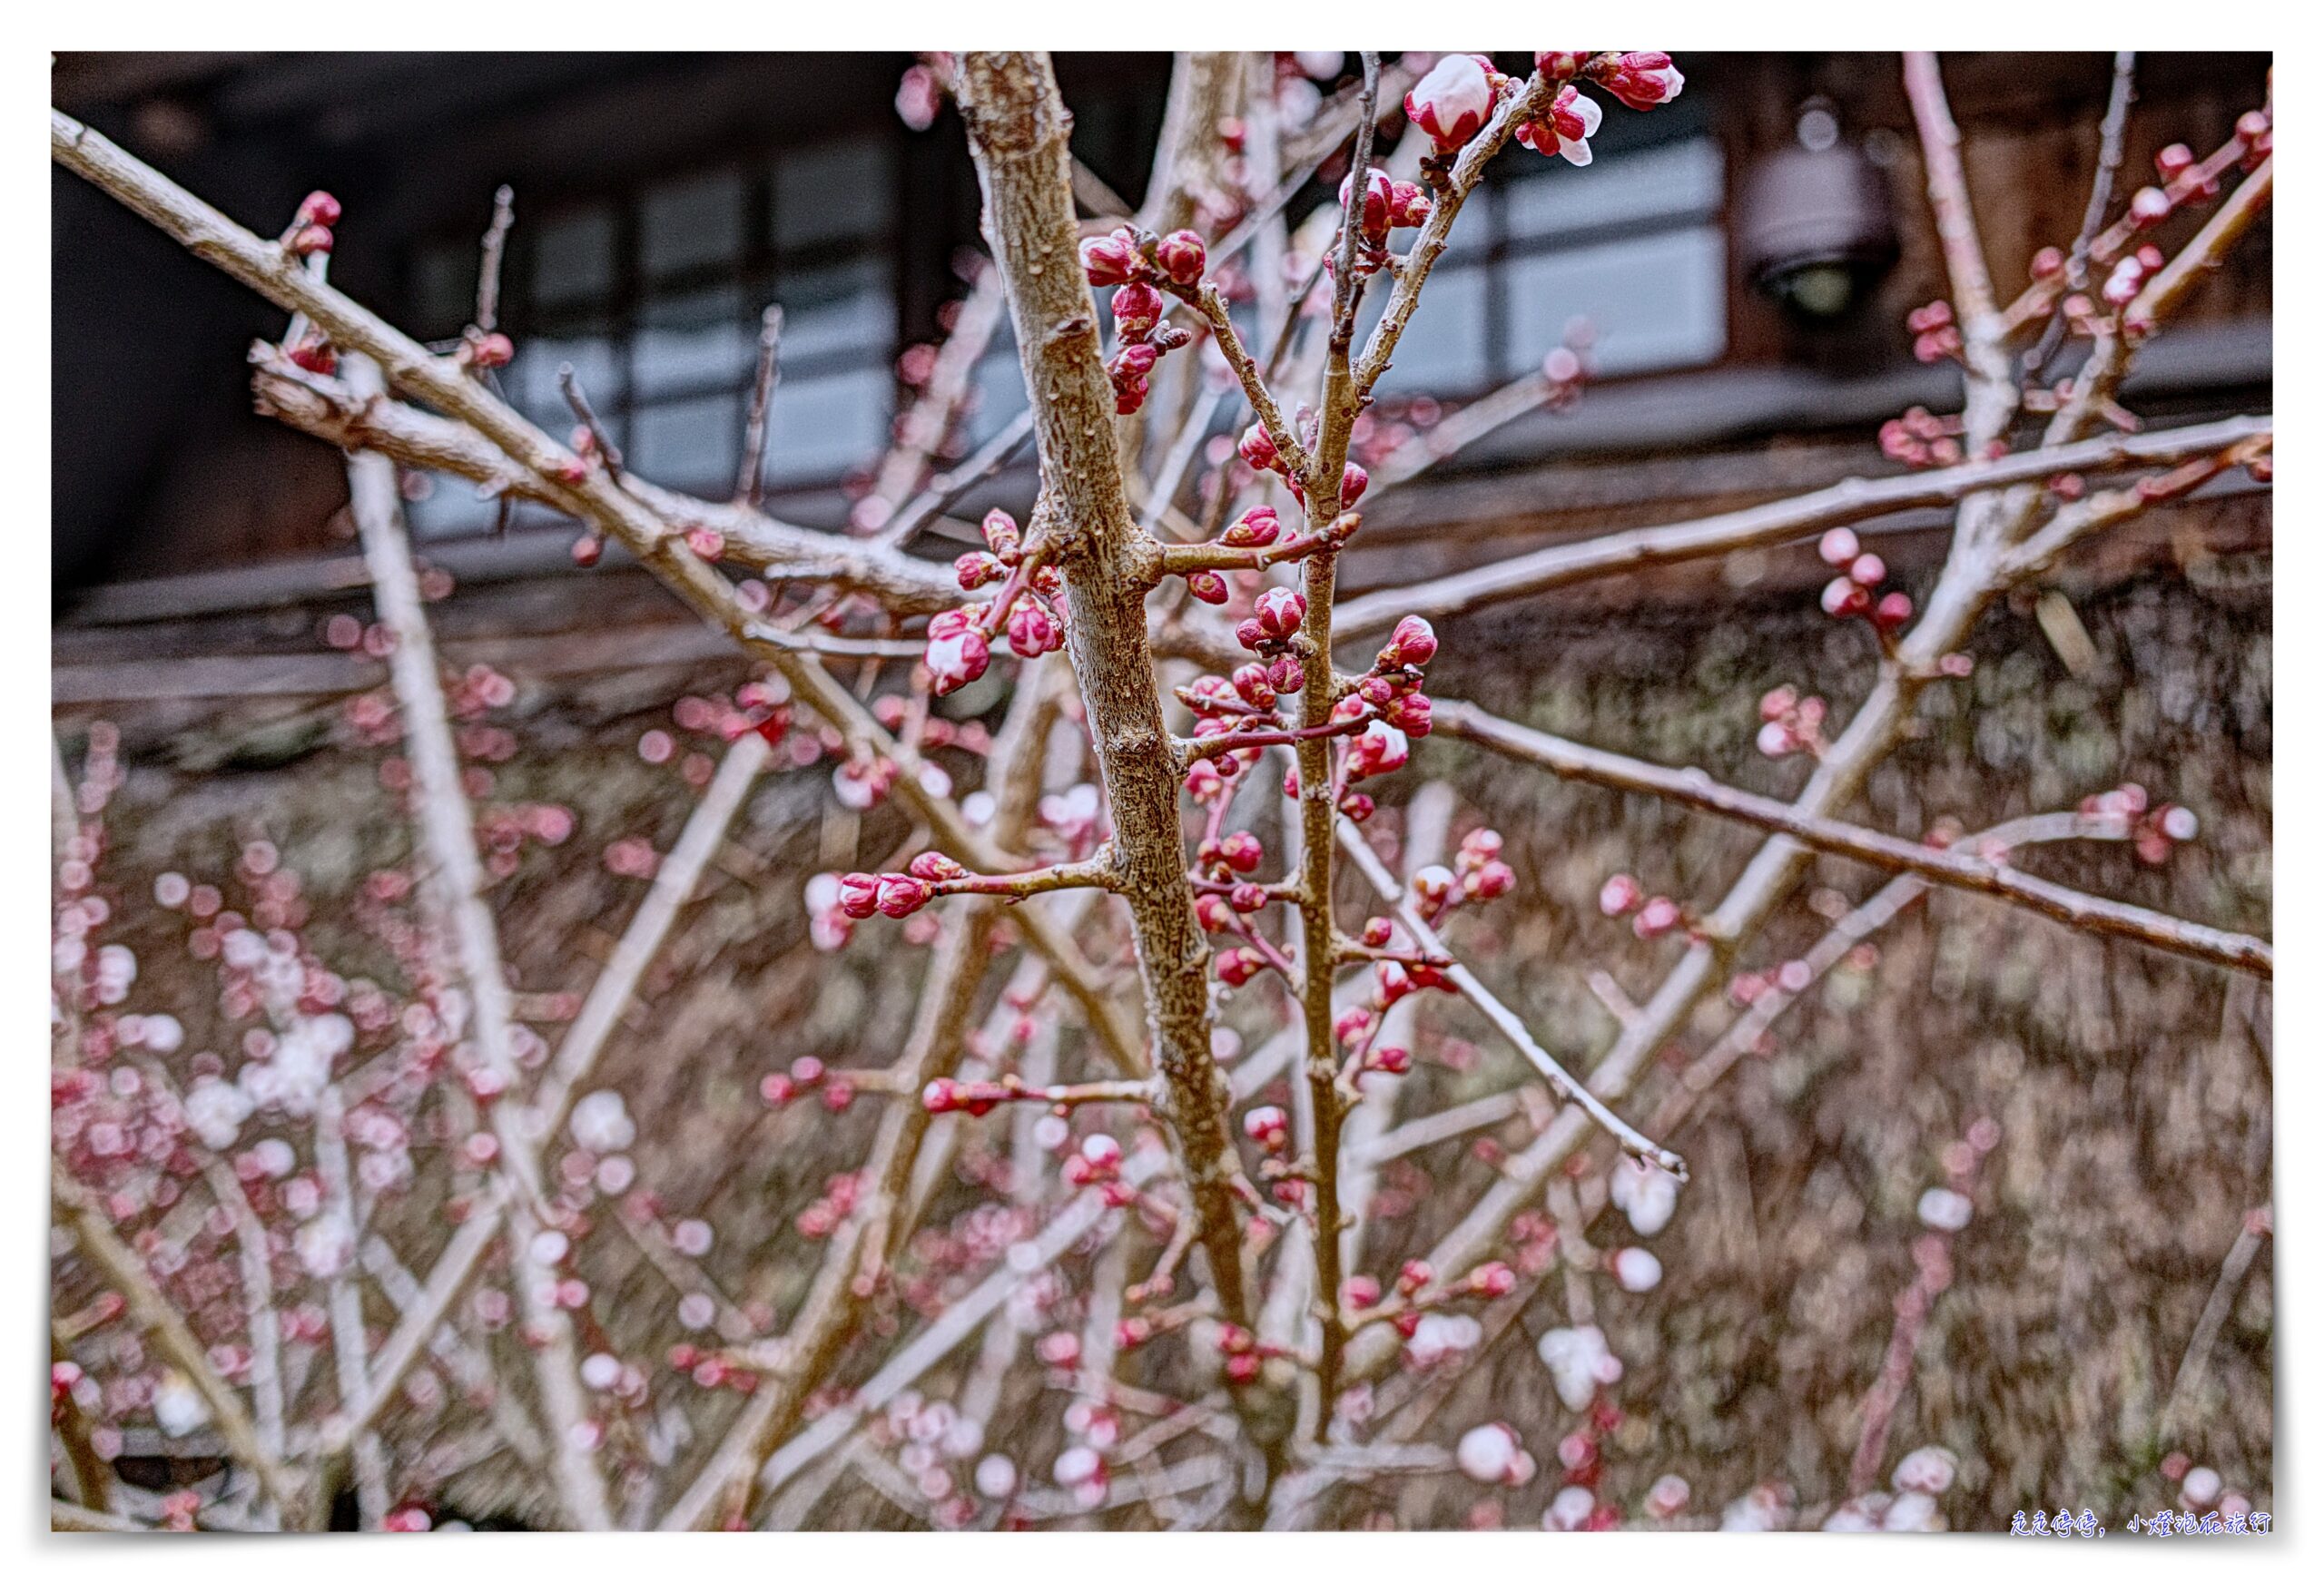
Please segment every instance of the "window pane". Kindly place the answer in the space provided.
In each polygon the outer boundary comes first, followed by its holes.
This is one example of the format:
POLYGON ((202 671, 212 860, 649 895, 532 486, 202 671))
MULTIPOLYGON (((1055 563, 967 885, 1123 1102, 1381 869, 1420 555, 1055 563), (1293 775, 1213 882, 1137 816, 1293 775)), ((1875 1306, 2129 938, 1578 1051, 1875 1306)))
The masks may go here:
POLYGON ((786 483, 830 480, 877 456, 886 441, 893 385, 883 367, 813 379, 783 379, 770 403, 767 477, 786 483))
POLYGON ((611 293, 615 277, 614 253, 615 224, 610 211, 595 208, 553 220, 539 231, 534 259, 534 295, 540 303, 552 306, 601 300, 611 293))
POLYGON ((782 251, 874 236, 886 231, 891 200, 891 176, 887 149, 879 143, 830 143, 783 154, 777 165, 773 209, 773 242, 782 251))
POLYGON ((1594 359, 1598 373, 1610 375, 1696 365, 1714 359, 1724 348, 1724 238, 1716 226, 1699 227, 1512 261, 1507 279, 1514 356, 1524 363, 1536 362, 1562 339, 1566 322, 1580 315, 1595 327, 1594 359))
POLYGON ((1715 211, 1722 197, 1723 172, 1718 148, 1711 138, 1696 139, 1600 158, 1588 167, 1572 167, 1561 161, 1537 161, 1531 172, 1502 188, 1508 234, 1512 240, 1544 237, 1620 223, 1653 220, 1700 218, 1715 211))
POLYGON ((776 294, 786 314, 781 351, 785 368, 840 353, 885 357, 895 334, 895 307, 887 261, 875 258, 821 268, 785 271, 776 294))
POLYGON ((662 276, 715 263, 733 263, 739 260, 743 246, 743 197, 742 179, 736 172, 722 172, 664 184, 646 192, 640 209, 640 243, 645 270, 650 275, 662 276))
POLYGON ((742 294, 739 287, 721 287, 652 302, 643 310, 634 345, 634 366, 639 398, 744 380, 755 358, 755 337, 743 324, 742 294))
POLYGON ((628 461, 643 476, 675 488, 719 496, 730 489, 739 460, 741 408, 739 396, 731 392, 642 408, 633 414, 628 461))
MULTIPOLYGON (((1418 305, 1398 340, 1392 362, 1393 370, 1383 388, 1403 395, 1423 390, 1464 393, 1482 388, 1492 377, 1486 356, 1486 273, 1482 268, 1449 269, 1441 265, 1432 270, 1418 305)), ((1359 322, 1358 349, 1364 344, 1393 295, 1392 282, 1383 275, 1368 290, 1359 322)))

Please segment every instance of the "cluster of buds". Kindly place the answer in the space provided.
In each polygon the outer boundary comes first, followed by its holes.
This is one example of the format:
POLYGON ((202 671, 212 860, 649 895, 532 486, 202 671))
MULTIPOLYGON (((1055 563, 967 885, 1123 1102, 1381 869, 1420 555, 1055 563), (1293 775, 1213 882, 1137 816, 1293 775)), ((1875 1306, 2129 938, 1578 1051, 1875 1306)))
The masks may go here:
POLYGON ((1957 438, 1964 430, 1963 421, 1957 415, 1947 418, 1933 414, 1925 407, 1914 406, 1900 417, 1882 423, 1878 438, 1883 455, 1907 467, 1926 467, 1955 465, 1965 456, 1957 438))
POLYGON ((1599 897, 1599 909, 1608 918, 1631 917, 1633 932, 1639 939, 1656 939, 1683 927, 1692 939, 1699 924, 1688 907, 1662 894, 1649 895, 1631 875, 1618 872, 1603 882, 1599 897))
POLYGON ((1098 1132, 1085 1136, 1078 1150, 1067 1158, 1061 1171, 1062 1179, 1071 1187, 1096 1187, 1108 1207, 1124 1208, 1137 1198, 1137 1187, 1122 1179, 1119 1173, 1125 1154, 1119 1142, 1108 1133, 1098 1132))
POLYGON ((1779 759, 1804 752, 1820 758, 1826 746, 1821 729, 1827 709, 1820 696, 1800 697, 1796 689, 1785 684, 1764 693, 1758 707, 1762 724, 1755 742, 1758 751, 1770 759, 1779 759))
POLYGON ((991 642, 1005 630, 1010 648, 1021 658, 1034 658, 1064 646, 1064 624, 1050 602, 1062 592, 1062 576, 1037 548, 1026 546, 1017 522, 1006 512, 995 507, 982 521, 987 551, 964 553, 955 563, 956 578, 965 592, 999 583, 994 598, 941 613, 930 621, 924 658, 934 694, 944 695, 980 677, 990 664, 991 642))
POLYGON ((1206 245, 1198 233, 1184 229, 1161 239, 1130 225, 1085 241, 1080 247, 1085 276, 1092 287, 1115 287, 1109 305, 1116 329, 1117 349, 1106 365, 1116 393, 1117 412, 1126 416, 1138 412, 1148 396, 1150 374, 1162 355, 1187 345, 1192 338, 1188 330, 1163 323, 1168 307, 1164 292, 1191 300, 1198 293, 1207 262, 1206 245))
MULTIPOLYGON (((1396 181, 1377 166, 1367 168, 1360 207, 1354 204, 1354 172, 1344 178, 1337 198, 1342 212, 1356 206, 1357 241, 1354 267, 1358 275, 1374 272, 1387 264, 1389 237, 1394 230, 1417 228, 1426 223, 1433 211, 1433 202, 1417 183, 1396 181)), ((1336 257, 1327 257, 1326 268, 1335 268, 1336 257)))
POLYGON ((781 1109, 810 1092, 819 1093, 823 1107, 835 1114, 844 1111, 855 1099, 855 1086, 847 1078, 832 1074, 823 1061, 814 1056, 803 1056, 793 1061, 785 1073, 769 1073, 761 1079, 758 1091, 762 1100, 772 1109, 781 1109))
MULTIPOLYGON (((1265 589, 1255 603, 1253 615, 1237 624, 1235 636, 1243 646, 1265 658, 1283 655, 1300 631, 1308 611, 1305 595, 1294 589, 1280 586, 1265 589)), ((1278 693, 1295 692, 1305 685, 1304 675, 1293 682, 1285 672, 1287 685, 1278 682, 1274 683, 1278 693)))
POLYGON ((1938 299, 1913 310, 1906 315, 1906 329, 1914 335, 1913 354, 1924 365, 1962 357, 1965 343, 1950 301, 1938 299))
POLYGON ((1508 893, 1515 884, 1514 870, 1499 857, 1504 844, 1502 837, 1493 830, 1480 827, 1462 838, 1450 870, 1442 865, 1427 865, 1413 876, 1412 890, 1423 915, 1433 927, 1450 910, 1462 904, 1492 900, 1508 893))
POLYGON ((1823 590, 1820 605, 1827 615, 1836 619, 1863 618, 1870 622, 1885 644, 1910 620, 1914 607, 1910 597, 1900 590, 1877 591, 1887 572, 1881 556, 1864 550, 1856 533, 1844 526, 1829 529, 1819 541, 1818 556, 1839 573, 1823 590))
POLYGON ((282 247, 293 256, 302 259, 319 255, 327 256, 334 250, 334 228, 341 219, 342 208, 339 201, 328 192, 315 191, 303 199, 282 239, 282 247))
POLYGON ((2173 803, 2152 803, 2144 788, 2132 782, 2083 800, 2076 811, 2105 832, 2129 841, 2141 861, 2158 866, 2168 860, 2175 845, 2194 840, 2200 832, 2200 820, 2191 809, 2173 803))
POLYGON ((862 921, 876 913, 899 919, 911 916, 935 897, 978 885, 980 880, 962 865, 942 853, 929 851, 913 858, 905 872, 872 874, 854 871, 839 876, 834 901, 838 910, 849 919, 862 921))

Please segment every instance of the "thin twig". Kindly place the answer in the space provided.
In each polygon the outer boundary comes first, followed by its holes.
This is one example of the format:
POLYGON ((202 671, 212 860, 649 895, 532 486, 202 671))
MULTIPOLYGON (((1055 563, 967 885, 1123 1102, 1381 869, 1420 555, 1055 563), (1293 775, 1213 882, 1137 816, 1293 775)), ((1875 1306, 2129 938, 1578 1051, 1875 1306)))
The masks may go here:
POLYGON ((474 322, 477 330, 488 332, 497 329, 503 265, 507 238, 515 221, 513 187, 504 183, 495 192, 492 219, 482 239, 474 322))
POLYGON ((779 348, 784 320, 783 310, 779 304, 770 304, 763 312, 756 364, 737 477, 736 499, 754 510, 763 497, 764 453, 768 433, 771 398, 779 377, 779 348))

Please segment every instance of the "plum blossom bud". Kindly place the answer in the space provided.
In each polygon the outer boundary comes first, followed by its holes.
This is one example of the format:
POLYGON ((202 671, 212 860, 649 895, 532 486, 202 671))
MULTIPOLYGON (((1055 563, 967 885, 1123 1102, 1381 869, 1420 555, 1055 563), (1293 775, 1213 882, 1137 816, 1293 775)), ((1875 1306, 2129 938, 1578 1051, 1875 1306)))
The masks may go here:
POLYGON ((940 697, 982 676, 990 663, 990 650, 986 638, 972 627, 965 626, 949 635, 931 639, 923 659, 932 676, 932 691, 940 697))
POLYGON ((1626 873, 1618 873, 1607 879, 1599 894, 1599 905, 1602 914, 1609 917, 1621 917, 1638 907, 1644 899, 1642 890, 1635 880, 1626 873))
POLYGON ((1443 57, 1404 97, 1407 116, 1433 140, 1438 154, 1452 153, 1474 136, 1492 112, 1494 95, 1487 67, 1474 54, 1454 54, 1443 57))
POLYGON ((1403 617, 1397 623, 1389 643, 1378 654, 1378 668, 1384 671, 1406 667, 1424 667, 1433 659, 1439 645, 1432 624, 1423 617, 1415 615, 1403 617))
POLYGON ((1307 614, 1306 600, 1298 591, 1281 587, 1271 587, 1261 594, 1255 606, 1255 617, 1264 636, 1277 640, 1288 638, 1299 630, 1307 614))
POLYGON ((2191 810, 2176 804, 2167 806, 2162 811, 2158 821, 2162 832, 2173 841, 2184 842, 2195 839, 2200 831, 2200 821, 2191 810))
POLYGON ((1923 1223, 1936 1230, 1957 1233, 1968 1224, 1973 1212, 1972 1201, 1961 1193, 1946 1187, 1933 1187, 1925 1192, 1918 1203, 1917 1213, 1923 1223))
MULTIPOLYGON (((1359 219, 1360 232, 1365 241, 1374 246, 1384 245, 1389 233, 1393 182, 1387 172, 1375 166, 1368 169, 1359 219)), ((1344 211, 1349 207, 1354 189, 1354 174, 1352 171, 1342 182, 1337 197, 1338 205, 1344 211)))
POLYGON ((1434 1278, 1434 1271, 1427 1260, 1413 1259, 1405 1262, 1400 1269, 1397 1283, 1398 1292, 1406 1296, 1415 1294, 1432 1283, 1434 1278))
POLYGON ((1339 504, 1344 510, 1353 506, 1368 487, 1368 471, 1351 460, 1344 465, 1339 504))
POLYGON ((1881 557, 1876 554, 1865 553, 1853 558, 1847 566, 1846 575, 1851 580, 1866 588, 1876 586, 1886 576, 1886 568, 1881 557))
POLYGON ((1006 568, 997 557, 987 552, 970 551, 958 557, 954 564, 956 579, 963 591, 972 591, 984 585, 1000 580, 1006 576, 1006 568))
POLYGON ((2143 228, 2157 225, 2169 217, 2173 206, 2170 198, 2160 189, 2150 186, 2142 188, 2132 196, 2128 208, 2128 215, 2133 224, 2143 228))
POLYGON ((310 372, 328 377, 336 371, 337 362, 335 349, 320 335, 310 332, 289 349, 287 354, 293 364, 310 372))
POLYGON ((1427 696, 1417 692, 1409 692, 1393 699, 1384 712, 1384 720, 1413 737, 1426 737, 1432 730, 1433 703, 1427 696))
POLYGON ((1544 52, 1534 54, 1535 69, 1550 79, 1560 81, 1571 78, 1579 73, 1590 57, 1592 52, 1544 52))
POLYGON ((1279 1151, 1286 1146, 1289 1139, 1289 1118, 1281 1106, 1263 1106, 1248 1110, 1244 1118, 1244 1129, 1247 1136, 1270 1152, 1279 1151))
POLYGON ((1682 913, 1677 903, 1668 897, 1657 896, 1647 900, 1633 920, 1633 931, 1640 939, 1656 939, 1675 929, 1682 922, 1682 913))
POLYGON ((1343 1301, 1351 1310, 1361 1311, 1376 1306, 1382 1296, 1379 1282, 1370 1276, 1355 1275, 1347 1279, 1343 1285, 1343 1301))
POLYGON ((1845 566, 1856 560, 1862 552, 1858 537, 1852 529, 1843 526, 1828 529, 1819 541, 1818 553, 1820 558, 1836 568, 1845 566))
POLYGON ((1255 421, 1240 438, 1237 447, 1238 453, 1246 463, 1260 471, 1281 471, 1283 467, 1282 458, 1273 438, 1262 422, 1255 421))
POLYGON ((1479 1425, 1465 1432, 1456 1448, 1456 1461, 1462 1471, 1472 1480, 1484 1484, 1521 1484, 1526 1479, 1515 1476, 1521 1471, 1531 1477, 1531 1459, 1526 1457, 1516 1431, 1505 1423, 1496 1421, 1479 1425))
POLYGON ((1290 694, 1303 691, 1305 684, 1304 668, 1295 655, 1285 654, 1277 657, 1267 665, 1266 674, 1270 684, 1281 694, 1290 694))
POLYGON ((1636 1293, 1649 1291, 1659 1284, 1662 1275, 1661 1263, 1653 1254, 1642 1248, 1632 1247, 1620 1250, 1612 1256, 1611 1266, 1617 1281, 1627 1291, 1636 1293))
POLYGON ((1656 1480, 1645 1497, 1642 1507, 1645 1515, 1657 1520, 1666 1520, 1683 1510, 1690 1500, 1691 1488, 1684 1478, 1676 1474, 1666 1474, 1656 1480))
POLYGON ((1255 662, 1237 667, 1231 676, 1232 687, 1242 701, 1255 708, 1263 709, 1272 708, 1277 701, 1277 694, 1268 677, 1266 668, 1255 662))
POLYGON ((913 877, 932 882, 939 882, 960 880, 968 876, 969 870, 956 860, 940 852, 930 851, 916 856, 908 866, 908 871, 913 877))
POLYGON ((1179 286, 1192 288, 1199 283, 1206 265, 1206 251, 1202 238, 1191 230, 1179 230, 1163 239, 1156 249, 1155 261, 1167 278, 1179 286))
POLYGON ((1373 720, 1351 745, 1349 757, 1351 779, 1361 779, 1391 772, 1406 765, 1411 752, 1405 733, 1382 720, 1373 720))
POLYGON ((1884 633, 1895 633, 1908 624, 1913 615, 1914 605, 1909 596, 1900 591, 1893 591, 1883 595, 1872 610, 1872 618, 1876 627, 1884 633))
POLYGON ((1084 1138, 1080 1150, 1081 1158, 1099 1171, 1112 1171, 1118 1167, 1123 1157, 1123 1150, 1118 1141, 1107 1133, 1094 1133, 1084 1138))
POLYGON ((1263 860, 1264 849, 1258 838, 1249 831, 1234 831, 1223 837, 1219 844, 1221 859, 1231 868, 1239 872, 1247 873, 1254 871, 1263 860))
POLYGON ((342 206, 333 194, 318 189, 310 193, 300 203, 294 223, 305 225, 336 226, 342 218, 342 206))
POLYGON ((1941 1446, 1931 1445, 1922 1447, 1906 1455, 1897 1465, 1892 1476, 1892 1484, 1897 1491, 1912 1491, 1928 1495, 1941 1494, 1950 1488, 1957 1476, 1958 1460, 1952 1451, 1941 1446))
POLYGON ((2210 1508, 2219 1496, 2222 1488, 2222 1480, 2216 1470, 2205 1466, 2198 1466, 2190 1470, 2181 1485, 2181 1499, 2183 1505, 2200 1510, 2210 1508))
POLYGON ((931 899, 932 890, 927 882, 911 875, 887 874, 877 877, 874 904, 878 911, 891 919, 901 919, 916 911, 931 899))
POLYGON ((1080 247, 1081 260, 1088 283, 1094 287, 1118 286, 1138 279, 1146 270, 1134 234, 1126 226, 1104 236, 1084 240, 1080 247))
POLYGON ((1684 76, 1671 63, 1671 57, 1665 52, 1642 51, 1618 53, 1610 63, 1602 64, 1592 72, 1593 78, 1631 109, 1643 113, 1677 98, 1684 87, 1684 76))
POLYGON ((1235 547, 1261 547, 1275 543, 1282 531, 1279 515, 1273 506, 1260 506, 1244 513, 1219 536, 1219 543, 1235 547))
POLYGON ((848 918, 860 920, 869 919, 878 909, 878 877, 866 873, 853 872, 841 876, 838 882, 837 906, 848 918))
POLYGON ((1479 1266, 1470 1273, 1467 1283, 1479 1294, 1492 1298, 1506 1296, 1514 1290, 1517 1283, 1516 1273, 1506 1263, 1493 1261, 1479 1266))
POLYGON ((1413 876, 1411 883, 1414 894, 1430 909, 1441 908, 1450 897, 1457 883, 1452 871, 1442 865, 1433 864, 1420 870, 1413 876))
POLYGON ((1518 128, 1516 140, 1546 156, 1561 155, 1577 166, 1588 166, 1592 157, 1588 139, 1596 132, 1602 119, 1602 110, 1596 103, 1570 84, 1560 90, 1545 120, 1529 121, 1518 128))
POLYGON ((1626 1214, 1635 1234, 1642 1237, 1653 1235, 1668 1224, 1674 1214, 1679 1185, 1678 1176, 1656 1165, 1626 1155, 1613 1166, 1609 1182, 1609 1199, 1612 1205, 1626 1214))
POLYGON ((1020 546, 1020 531, 1013 517, 1006 511, 997 507, 988 512, 980 526, 990 549, 997 556, 1006 558, 1013 555, 1020 546))
POLYGON ((1216 605, 1227 603, 1231 591, 1224 577, 1216 571, 1202 570, 1187 574, 1185 578, 1186 586, 1192 596, 1204 603, 1216 605))
POLYGON ((1030 659, 1063 647, 1063 634, 1060 625, 1049 609, 1038 600, 1028 598, 1019 601, 1010 615, 1008 628, 1010 648, 1020 657, 1030 659))
POLYGON ((1848 576, 1845 575, 1834 579, 1825 586, 1820 598, 1820 605, 1826 614, 1837 619, 1844 619, 1866 614, 1871 605, 1870 595, 1864 586, 1848 576))
POLYGON ((1597 1497, 1592 1490, 1583 1485, 1570 1484, 1559 1490, 1544 1511, 1541 1525, 1546 1531, 1565 1532, 1580 1531, 1589 1525, 1597 1509, 1597 1497))
POLYGON ((293 257, 304 258, 314 255, 327 255, 331 252, 334 241, 333 233, 330 226, 310 223, 298 228, 285 245, 293 257))
POLYGON ((1413 182, 1398 181, 1391 183, 1390 219, 1392 227, 1397 229, 1417 228, 1425 224, 1433 213, 1434 204, 1419 185, 1413 182))
POLYGON ((1588 1407, 1600 1387, 1620 1381, 1624 1366, 1608 1347, 1602 1332, 1595 1325, 1553 1329, 1542 1334, 1536 1350, 1550 1370, 1560 1398, 1571 1411, 1579 1411, 1588 1407))
POLYGON ((1146 341, 1167 309, 1167 304, 1158 290, 1144 281, 1134 281, 1115 290, 1109 302, 1118 335, 1125 342, 1146 341))

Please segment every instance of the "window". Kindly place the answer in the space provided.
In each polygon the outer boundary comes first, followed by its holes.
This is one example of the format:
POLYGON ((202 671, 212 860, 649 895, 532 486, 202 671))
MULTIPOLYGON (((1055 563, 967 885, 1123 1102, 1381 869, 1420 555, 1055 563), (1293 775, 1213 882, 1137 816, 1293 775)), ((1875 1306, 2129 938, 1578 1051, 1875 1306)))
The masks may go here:
MULTIPOLYGON (((897 324, 893 148, 871 141, 785 150, 761 164, 685 172, 619 197, 529 211, 521 198, 504 280, 504 320, 519 350, 502 383, 513 404, 559 436, 573 421, 555 376, 569 361, 629 464, 659 484, 721 498, 733 488, 763 307, 779 301, 785 310, 781 382, 773 404, 764 474, 771 489, 823 487, 878 453, 891 417, 897 324)), ((454 335, 471 315, 477 262, 475 240, 462 236, 420 250, 410 270, 415 319, 433 333, 454 335)), ((489 529, 497 508, 459 480, 438 478, 411 512, 420 536, 439 537, 489 529)))
MULTIPOLYGON (((1606 133, 1648 119, 1608 114, 1588 168, 1515 149, 1468 202, 1398 349, 1395 377, 1400 389, 1457 396, 1477 395, 1535 368, 1578 319, 1594 330, 1592 355, 1598 373, 1611 376, 1699 366, 1716 359, 1725 347, 1726 241, 1719 222, 1724 170, 1716 141, 1699 131, 1645 146, 1622 147, 1606 133)), ((1375 286, 1367 295, 1363 334, 1384 310, 1388 293, 1375 286)))

